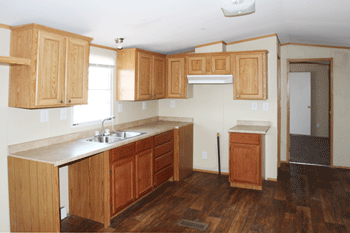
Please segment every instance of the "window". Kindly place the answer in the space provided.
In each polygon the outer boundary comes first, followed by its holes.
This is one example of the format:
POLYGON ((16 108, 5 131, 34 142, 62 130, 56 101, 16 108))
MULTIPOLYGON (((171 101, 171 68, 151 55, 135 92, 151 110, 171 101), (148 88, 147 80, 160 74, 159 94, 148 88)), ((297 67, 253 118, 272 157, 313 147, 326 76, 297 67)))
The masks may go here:
POLYGON ((89 76, 88 99, 88 105, 80 105, 72 107, 72 126, 81 126, 95 124, 100 123, 102 119, 109 117, 113 115, 112 98, 112 79, 115 67, 107 65, 100 65, 90 64, 89 69, 89 76))

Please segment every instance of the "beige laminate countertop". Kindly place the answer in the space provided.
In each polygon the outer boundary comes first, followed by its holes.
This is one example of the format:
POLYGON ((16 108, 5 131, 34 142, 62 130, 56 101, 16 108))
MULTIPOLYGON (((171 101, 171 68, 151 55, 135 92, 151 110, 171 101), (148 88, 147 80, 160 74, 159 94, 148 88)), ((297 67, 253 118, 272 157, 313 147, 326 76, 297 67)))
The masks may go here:
POLYGON ((242 121, 238 120, 237 123, 237 125, 229 129, 228 132, 243 133, 262 134, 266 134, 270 127, 270 122, 268 121, 242 121))
POLYGON ((88 142, 79 140, 61 143, 52 145, 29 150, 15 153, 9 155, 9 156, 19 158, 36 161, 53 164, 55 166, 59 166, 96 154, 127 144, 147 138, 170 130, 192 124, 192 122, 163 121, 162 121, 159 121, 125 129, 123 130, 128 131, 133 131, 146 132, 147 134, 142 135, 138 137, 132 138, 118 142, 110 144, 88 142))

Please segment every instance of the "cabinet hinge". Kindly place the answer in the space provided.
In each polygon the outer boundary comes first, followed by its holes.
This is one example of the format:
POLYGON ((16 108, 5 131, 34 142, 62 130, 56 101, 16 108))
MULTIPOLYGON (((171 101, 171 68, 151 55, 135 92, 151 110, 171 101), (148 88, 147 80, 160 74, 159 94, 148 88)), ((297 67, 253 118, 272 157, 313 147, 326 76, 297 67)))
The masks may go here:
POLYGON ((112 174, 112 169, 110 169, 110 174, 112 174))
POLYGON ((111 210, 113 210, 113 205, 111 205, 111 210))

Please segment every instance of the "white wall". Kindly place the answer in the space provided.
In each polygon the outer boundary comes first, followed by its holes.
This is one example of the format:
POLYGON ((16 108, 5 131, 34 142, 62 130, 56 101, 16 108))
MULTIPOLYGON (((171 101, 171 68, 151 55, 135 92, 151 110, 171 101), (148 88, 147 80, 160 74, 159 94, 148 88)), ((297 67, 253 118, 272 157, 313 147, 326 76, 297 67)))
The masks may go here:
POLYGON ((294 45, 288 45, 286 46, 282 46, 281 60, 282 66, 282 128, 281 149, 281 160, 285 162, 287 151, 287 141, 286 143, 287 134, 287 59, 319 58, 333 58, 333 107, 334 119, 333 162, 334 166, 350 167, 350 158, 349 160, 350 148, 349 139, 350 125, 348 122, 350 118, 350 49, 341 49, 321 47, 302 46, 294 45))
MULTIPOLYGON (((7 154, 8 156, 7 146, 20 143, 58 136, 91 129, 100 128, 100 125, 96 125, 81 127, 71 128, 71 108, 67 108, 68 112, 68 120, 60 120, 60 108, 49 109, 49 122, 40 123, 41 114, 41 110, 31 110, 12 108, 8 107, 9 71, 9 66, 0 64, 0 127, 3 131, 0 135, 0 205, 3 209, 0 213, 0 231, 9 231, 9 214, 7 164, 7 154)), ((124 112, 118 113, 118 101, 115 101, 115 78, 113 85, 114 91, 114 114, 116 117, 113 124, 128 122, 158 116, 158 100, 146 101, 147 109, 142 111, 142 102, 122 102, 124 112)), ((68 171, 67 167, 61 167, 60 171, 61 206, 69 207, 68 192, 68 171)), ((0 28, 0 56, 9 56, 10 44, 10 30, 0 28)), ((104 49, 100 49, 103 55, 104 49)), ((109 50, 104 53, 110 54, 109 50)), ((112 123, 106 123, 107 126, 112 123)))
MULTIPOLYGON (((7 157, 8 152, 7 147, 7 133, 8 125, 7 127, 8 111, 8 102, 9 70, 9 65, 4 64, 0 64, 0 128, 2 131, 0 134, 0 205, 2 209, 0 212, 0 231, 10 231, 9 212, 8 180, 7 157)), ((7 29, 0 29, 0 56, 9 56, 10 35, 11 31, 7 29)))
MULTIPOLYGON (((237 120, 249 120, 270 121, 272 125, 266 136, 266 178, 277 178, 277 41, 275 36, 262 39, 235 44, 230 45, 226 47, 226 51, 263 50, 268 50, 268 100, 265 101, 233 100, 233 84, 217 85, 193 85, 193 98, 182 100, 175 100, 175 108, 170 108, 170 100, 167 99, 159 101, 159 115, 164 116, 181 116, 194 118, 194 168, 216 171, 218 170, 217 161, 217 154, 216 133, 220 133, 221 137, 221 161, 222 171, 228 172, 228 129, 237 124, 237 120), (269 102, 269 111, 263 111, 262 106, 263 102, 269 102), (258 102, 258 111, 251 110, 252 102, 258 102), (202 151, 208 151, 208 159, 203 161, 202 157, 202 151)), ((205 47, 201 47, 201 52, 214 52, 211 47, 207 48, 211 51, 206 51, 205 47)))

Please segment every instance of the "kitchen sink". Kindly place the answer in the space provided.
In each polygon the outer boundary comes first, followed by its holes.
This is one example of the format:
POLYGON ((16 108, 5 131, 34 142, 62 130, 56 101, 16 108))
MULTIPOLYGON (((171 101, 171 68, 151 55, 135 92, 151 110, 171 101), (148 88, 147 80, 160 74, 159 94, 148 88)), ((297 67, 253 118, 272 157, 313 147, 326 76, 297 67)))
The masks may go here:
POLYGON ((131 138, 135 137, 140 136, 147 133, 142 132, 138 132, 122 131, 115 131, 113 132, 112 132, 108 135, 99 135, 92 137, 79 140, 79 141, 92 142, 101 143, 105 143, 109 144, 117 142, 131 138))

